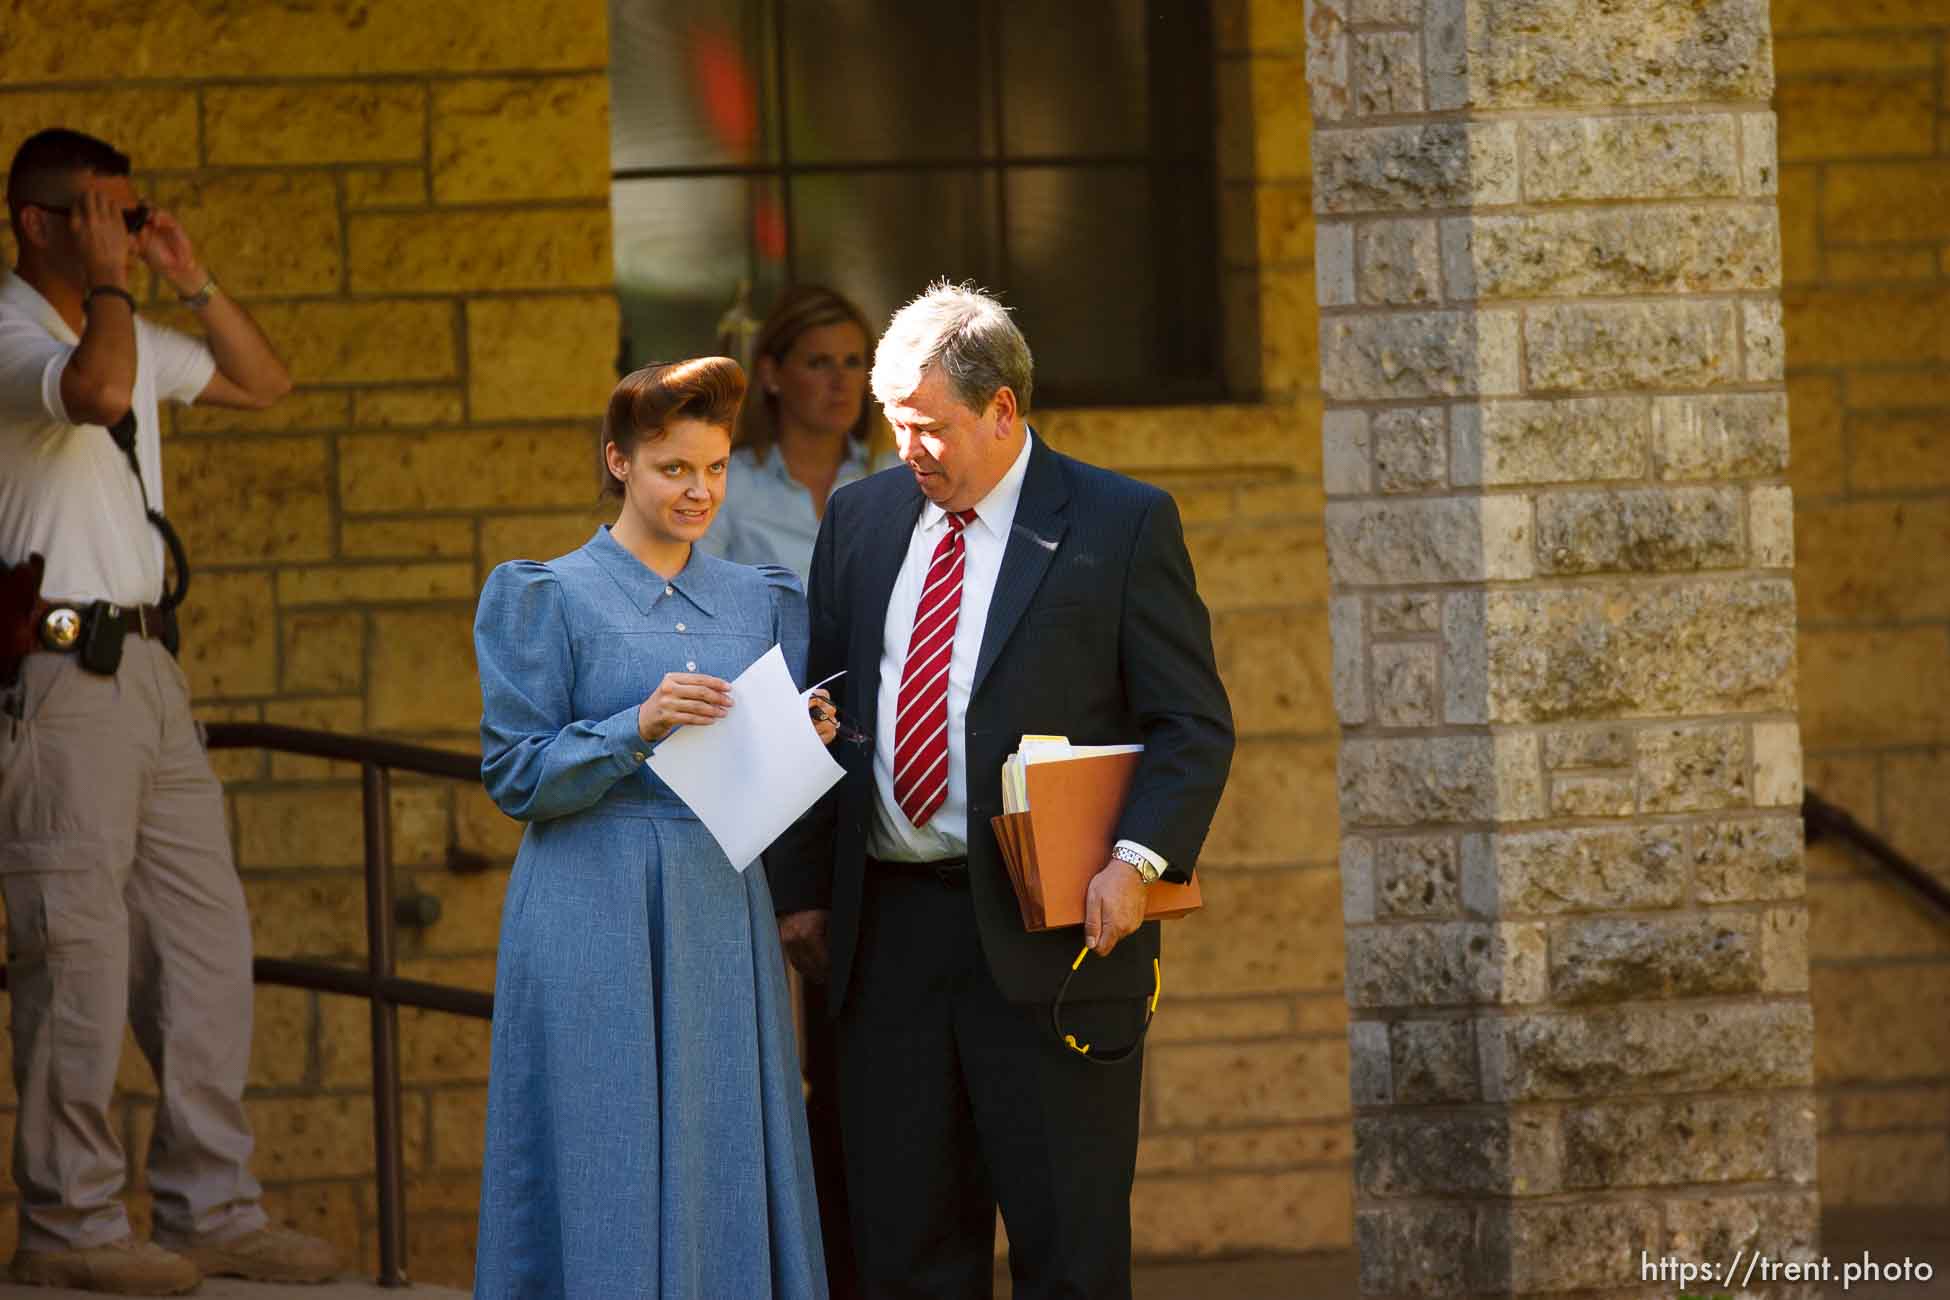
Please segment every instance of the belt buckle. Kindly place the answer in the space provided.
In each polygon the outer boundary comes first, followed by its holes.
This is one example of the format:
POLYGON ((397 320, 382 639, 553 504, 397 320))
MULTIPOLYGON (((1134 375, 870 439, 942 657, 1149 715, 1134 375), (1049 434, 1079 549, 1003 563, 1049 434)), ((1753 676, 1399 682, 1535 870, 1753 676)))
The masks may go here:
POLYGON ((134 615, 134 619, 138 633, 142 637, 147 639, 150 635, 149 626, 147 620, 147 606, 139 604, 130 608, 130 613, 134 615))
POLYGON ((70 606, 53 607, 43 617, 39 631, 41 642, 48 650, 61 653, 72 651, 80 640, 82 629, 81 612, 70 606))

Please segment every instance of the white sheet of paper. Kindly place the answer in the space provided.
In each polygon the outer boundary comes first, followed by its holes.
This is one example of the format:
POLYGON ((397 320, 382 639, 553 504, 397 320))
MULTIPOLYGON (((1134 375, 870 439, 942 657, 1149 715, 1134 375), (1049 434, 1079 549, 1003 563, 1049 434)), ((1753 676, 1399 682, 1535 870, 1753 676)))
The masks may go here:
POLYGON ((693 810, 740 872, 845 774, 820 741, 807 711, 808 693, 796 690, 777 644, 731 683, 734 705, 724 717, 708 726, 685 726, 660 743, 647 763, 693 810))

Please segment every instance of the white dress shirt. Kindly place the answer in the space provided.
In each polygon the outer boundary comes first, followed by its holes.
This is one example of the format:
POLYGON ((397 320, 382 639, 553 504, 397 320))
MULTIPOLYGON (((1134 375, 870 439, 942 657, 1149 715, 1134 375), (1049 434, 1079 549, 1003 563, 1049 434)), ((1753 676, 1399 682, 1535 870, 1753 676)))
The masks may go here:
POLYGON ((894 797, 893 774, 898 699, 913 624, 934 551, 949 527, 945 510, 930 501, 923 505, 891 594, 884 625, 874 757, 875 811, 868 838, 868 854, 885 861, 930 861, 967 855, 966 714, 989 608, 1019 502, 1034 435, 1030 434, 1004 477, 974 508, 977 517, 962 530, 965 550, 960 609, 950 656, 947 697, 948 783, 944 801, 925 826, 912 827, 894 797))
MULTIPOLYGON (((61 397, 61 377, 80 340, 51 304, 16 273, 0 278, 0 563, 18 564, 37 552, 47 559, 41 594, 51 598, 135 605, 160 600, 164 578, 163 543, 144 513, 142 492, 123 452, 102 426, 72 424, 61 397)), ((217 369, 214 356, 202 341, 135 317, 137 367, 130 402, 137 421, 136 451, 150 505, 163 509, 158 399, 188 404, 202 392, 217 369)))
MULTIPOLYGON (((895 799, 893 766, 898 699, 915 616, 935 549, 949 526, 945 510, 931 502, 923 505, 891 594, 884 624, 874 755, 875 802, 866 851, 878 860, 921 862, 967 856, 966 716, 989 608, 1017 510, 1035 435, 1030 431, 1015 461, 994 488, 974 508, 977 517, 962 530, 965 551, 960 610, 950 656, 947 699, 948 783, 944 801, 924 827, 913 827, 895 799)), ((1134 848, 1161 871, 1167 863, 1142 845, 1120 839, 1119 845, 1134 848)))

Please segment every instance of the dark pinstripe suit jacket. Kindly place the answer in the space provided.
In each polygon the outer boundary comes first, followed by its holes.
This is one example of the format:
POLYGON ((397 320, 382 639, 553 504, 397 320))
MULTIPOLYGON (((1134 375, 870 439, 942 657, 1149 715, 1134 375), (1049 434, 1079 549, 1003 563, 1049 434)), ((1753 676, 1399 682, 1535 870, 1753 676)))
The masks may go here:
MULTIPOLYGON (((1170 878, 1184 880, 1194 866, 1225 783, 1234 743, 1230 707, 1216 669, 1207 612, 1198 594, 1174 501, 1156 487, 1057 454, 1036 438, 987 618, 966 719, 971 887, 985 952, 1002 991, 1014 1001, 1051 999, 1081 942, 1078 932, 1026 933, 988 819, 1001 810, 1000 766, 1025 733, 1065 734, 1078 745, 1143 742, 1146 748, 1116 833, 1166 857, 1170 878)), ((841 708, 870 737, 875 731, 884 623, 888 601, 924 499, 904 465, 842 488, 830 499, 816 543, 808 592, 812 624, 808 681, 846 669, 835 696, 841 708)), ((764 856, 779 913, 830 907, 831 1005, 837 1012, 846 994, 858 928, 867 834, 874 796, 871 754, 843 744, 833 751, 847 768, 845 780, 764 856)), ((1150 994, 1159 938, 1155 921, 1119 945, 1108 959, 1086 961, 1069 996, 1080 999, 1150 994)))

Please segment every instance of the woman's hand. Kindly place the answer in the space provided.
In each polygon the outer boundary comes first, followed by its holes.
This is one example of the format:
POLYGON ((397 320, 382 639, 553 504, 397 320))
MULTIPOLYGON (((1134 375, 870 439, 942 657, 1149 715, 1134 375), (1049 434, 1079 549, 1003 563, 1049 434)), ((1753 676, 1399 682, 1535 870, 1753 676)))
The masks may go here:
POLYGON ((809 711, 817 734, 822 744, 829 746, 834 742, 838 732, 838 712, 831 702, 830 693, 823 688, 813 690, 809 705, 809 711))
POLYGON ((697 726, 708 725, 722 717, 733 706, 729 682, 712 676, 692 673, 670 673, 665 675, 657 688, 639 707, 637 719, 638 732, 643 740, 654 743, 662 739, 678 726, 689 725, 697 726))

